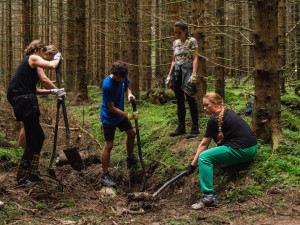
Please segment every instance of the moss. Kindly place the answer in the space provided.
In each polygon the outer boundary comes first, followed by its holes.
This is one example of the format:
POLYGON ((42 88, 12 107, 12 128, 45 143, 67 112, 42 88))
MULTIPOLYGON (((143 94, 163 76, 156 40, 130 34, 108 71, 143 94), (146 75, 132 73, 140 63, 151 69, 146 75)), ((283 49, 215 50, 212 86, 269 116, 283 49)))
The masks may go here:
POLYGON ((281 120, 283 125, 287 128, 293 131, 300 131, 300 126, 299 117, 293 114, 289 111, 283 111, 281 114, 281 120))
POLYGON ((300 106, 300 97, 293 93, 288 93, 282 96, 281 97, 281 104, 285 105, 286 106, 290 106, 292 108, 299 108, 300 106))

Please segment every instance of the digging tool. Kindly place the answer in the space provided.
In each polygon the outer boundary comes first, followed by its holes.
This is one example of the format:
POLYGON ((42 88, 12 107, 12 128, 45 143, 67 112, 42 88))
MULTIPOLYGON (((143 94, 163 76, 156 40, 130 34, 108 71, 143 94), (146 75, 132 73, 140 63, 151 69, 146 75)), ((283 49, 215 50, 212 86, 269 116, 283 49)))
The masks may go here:
POLYGON ((185 171, 168 181, 153 194, 152 195, 146 192, 136 192, 128 195, 128 197, 132 200, 139 200, 137 201, 146 200, 151 200, 156 198, 158 194, 159 194, 170 185, 182 177, 187 175, 187 171, 185 171))
MULTIPOLYGON (((141 146, 139 131, 138 120, 135 120, 136 135, 137 137, 138 150, 140 162, 143 170, 144 175, 145 173, 145 167, 144 165, 142 153, 141 146)), ((131 102, 133 109, 134 112, 137 112, 137 109, 135 100, 132 99, 130 102, 131 102)))
MULTIPOLYGON (((59 118, 60 106, 62 106, 63 115, 65 124, 66 132, 66 143, 67 149, 63 150, 72 168, 78 171, 80 171, 85 168, 84 164, 83 160, 82 160, 77 147, 70 148, 70 134, 69 125, 68 121, 66 108, 64 98, 64 96, 63 96, 59 98, 58 97, 57 102, 56 124, 55 127, 54 140, 53 149, 52 153, 48 170, 50 175, 55 177, 55 173, 52 167, 53 161, 56 154, 56 147, 58 131, 59 118)), ((61 59, 60 61, 55 71, 56 71, 56 77, 58 84, 58 88, 62 88, 59 69, 62 61, 61 59)))

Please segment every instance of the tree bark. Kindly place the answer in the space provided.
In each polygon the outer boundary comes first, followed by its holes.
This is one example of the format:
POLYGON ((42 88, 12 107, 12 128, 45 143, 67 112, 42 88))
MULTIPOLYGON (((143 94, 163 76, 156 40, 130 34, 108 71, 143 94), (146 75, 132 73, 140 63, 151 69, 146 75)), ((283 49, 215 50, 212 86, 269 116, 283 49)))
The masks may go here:
POLYGON ((105 22, 106 2, 101 1, 101 5, 100 14, 101 17, 100 22, 100 29, 101 33, 100 38, 100 82, 100 88, 102 85, 102 83, 106 76, 107 76, 106 72, 106 68, 105 51, 105 33, 106 29, 105 22))
MULTIPOLYGON (((215 92, 218 93, 225 101, 225 89, 224 68, 224 27, 219 27, 217 31, 216 32, 216 63, 219 64, 215 66, 215 75, 216 79, 215 86, 215 92)), ((216 7, 216 23, 220 25, 225 25, 224 12, 224 0, 217 0, 216 7)))
POLYGON ((125 0, 125 22, 127 42, 127 60, 129 72, 129 77, 131 81, 131 83, 130 87, 134 95, 138 98, 139 96, 139 81, 138 66, 137 68, 138 62, 138 28, 137 24, 138 26, 137 20, 138 22, 137 11, 137 0, 125 0))
POLYGON ((26 46, 29 45, 32 40, 32 35, 31 22, 31 18, 30 20, 31 16, 32 18, 31 11, 32 13, 30 5, 31 7, 32 0, 22 0, 22 30, 23 44, 22 49, 25 49, 26 46))
POLYGON ((73 0, 73 3, 75 11, 75 29, 74 31, 76 35, 74 36, 75 38, 76 53, 75 55, 77 59, 76 65, 77 69, 76 74, 76 93, 74 101, 75 104, 77 101, 87 101, 88 99, 87 82, 88 84, 89 77, 86 70, 86 38, 85 34, 86 29, 85 20, 85 0, 73 0))
POLYGON ((296 43, 298 47, 296 50, 297 64, 296 62, 297 75, 296 77, 299 81, 300 77, 300 23, 299 25, 300 17, 300 2, 298 1, 295 6, 295 11, 297 24, 296 31, 296 43))
POLYGON ((285 64, 286 60, 285 53, 285 38, 286 28, 285 30, 286 22, 286 13, 285 15, 286 7, 285 8, 286 1, 284 0, 279 0, 278 13, 278 45, 279 65, 279 75, 281 86, 281 92, 285 93, 286 92, 285 87, 285 64))
POLYGON ((76 55, 76 47, 74 38, 77 34, 75 36, 75 22, 76 24, 75 18, 75 14, 74 1, 72 0, 67 0, 68 17, 67 18, 67 44, 66 65, 67 71, 65 78, 65 89, 74 91, 74 89, 76 82, 74 78, 76 72, 75 68, 76 64, 75 53, 76 55))
POLYGON ((198 58, 198 70, 199 78, 197 82, 197 90, 198 88, 197 96, 197 100, 199 111, 203 112, 203 102, 202 100, 206 92, 206 59, 204 58, 206 55, 205 28, 203 28, 205 24, 206 7, 205 0, 192 0, 191 4, 192 8, 193 25, 194 24, 198 25, 197 26, 201 26, 201 29, 200 27, 196 27, 194 30, 196 39, 198 44, 198 52, 200 56, 198 58))
MULTIPOLYGON (((6 86, 4 87, 8 87, 8 85, 12 77, 12 69, 13 55, 12 36, 12 15, 11 11, 12 9, 12 4, 11 0, 8 0, 6 5, 7 5, 7 43, 7 71, 6 86)), ((2 66, 4 66, 3 64, 2 66)))
POLYGON ((255 44, 255 93, 253 125, 253 130, 257 137, 273 145, 273 148, 277 148, 279 139, 281 132, 279 120, 280 120, 280 87, 278 69, 278 21, 277 17, 278 13, 278 0, 254 0, 256 18, 254 38, 255 44))

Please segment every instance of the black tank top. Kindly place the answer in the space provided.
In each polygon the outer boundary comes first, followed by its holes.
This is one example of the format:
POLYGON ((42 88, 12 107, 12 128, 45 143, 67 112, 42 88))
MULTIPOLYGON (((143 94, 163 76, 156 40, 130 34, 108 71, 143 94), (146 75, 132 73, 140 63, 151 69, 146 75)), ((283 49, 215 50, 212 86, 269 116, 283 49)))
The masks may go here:
POLYGON ((20 63, 14 76, 10 82, 9 85, 7 93, 7 97, 10 102, 13 97, 22 95, 27 94, 36 94, 36 86, 39 79, 38 76, 37 69, 35 68, 31 68, 28 61, 29 61, 29 56, 25 56, 21 63, 20 63))

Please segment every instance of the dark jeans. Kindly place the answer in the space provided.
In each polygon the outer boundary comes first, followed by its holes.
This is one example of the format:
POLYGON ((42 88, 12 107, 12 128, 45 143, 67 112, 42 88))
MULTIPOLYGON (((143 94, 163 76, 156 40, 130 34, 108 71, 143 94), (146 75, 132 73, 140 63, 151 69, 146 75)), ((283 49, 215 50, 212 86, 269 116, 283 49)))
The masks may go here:
POLYGON ((26 138, 26 146, 22 159, 27 160, 32 160, 34 154, 40 154, 40 152, 42 148, 45 137, 44 133, 41 126, 39 122, 39 116, 36 112, 27 117, 23 120, 26 138))
POLYGON ((178 75, 177 79, 173 79, 173 88, 177 102, 177 108, 179 124, 180 125, 184 126, 185 124, 186 109, 185 106, 185 95, 188 102, 190 110, 190 112, 192 120, 192 125, 198 127, 198 109, 197 104, 195 99, 184 92, 181 87, 182 87, 182 77, 178 75))

